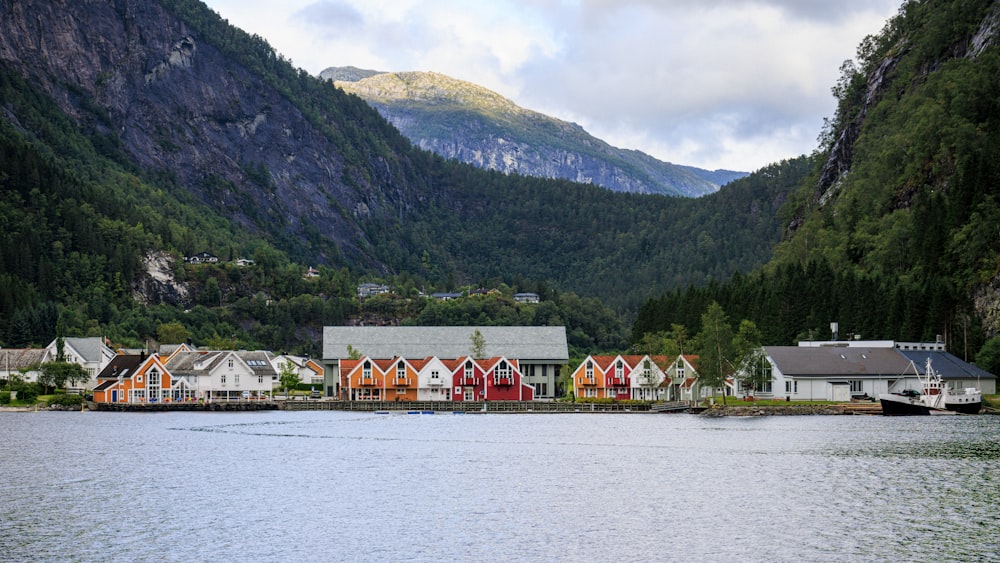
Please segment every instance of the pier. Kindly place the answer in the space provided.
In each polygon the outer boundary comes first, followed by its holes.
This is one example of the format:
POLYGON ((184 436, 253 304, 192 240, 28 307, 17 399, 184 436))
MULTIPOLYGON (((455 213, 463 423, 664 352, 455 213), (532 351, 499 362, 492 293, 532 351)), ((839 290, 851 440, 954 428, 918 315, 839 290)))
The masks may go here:
POLYGON ((415 401, 411 402, 395 401, 321 401, 278 401, 278 409, 299 411, 310 410, 339 410, 344 411, 429 413, 436 412, 488 413, 587 413, 614 412, 618 413, 641 412, 650 412, 650 403, 632 404, 610 403, 580 403, 537 401, 415 401))
POLYGON ((159 412, 182 411, 247 411, 278 410, 278 404, 274 401, 216 401, 208 402, 193 401, 189 402, 125 403, 87 403, 87 409, 97 411, 128 412, 159 412))

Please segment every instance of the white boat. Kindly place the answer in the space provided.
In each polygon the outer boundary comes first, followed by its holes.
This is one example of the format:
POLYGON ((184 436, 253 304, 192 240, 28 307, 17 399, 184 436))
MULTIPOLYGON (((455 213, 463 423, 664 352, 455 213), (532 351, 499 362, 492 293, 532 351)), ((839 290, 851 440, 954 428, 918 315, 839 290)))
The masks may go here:
POLYGON ((929 356, 922 376, 911 360, 911 365, 921 383, 922 390, 905 390, 899 393, 879 394, 883 415, 923 415, 946 414, 975 414, 980 411, 982 404, 982 391, 976 388, 952 389, 942 380, 941 375, 932 368, 929 356))

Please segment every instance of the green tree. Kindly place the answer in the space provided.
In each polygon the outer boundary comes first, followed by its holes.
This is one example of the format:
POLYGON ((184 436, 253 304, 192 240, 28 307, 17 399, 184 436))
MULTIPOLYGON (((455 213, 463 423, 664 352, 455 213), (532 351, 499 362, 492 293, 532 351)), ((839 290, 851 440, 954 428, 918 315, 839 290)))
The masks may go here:
POLYGON ((67 383, 73 386, 88 379, 88 375, 81 365, 71 362, 58 361, 54 362, 48 362, 41 365, 38 381, 45 389, 47 394, 50 389, 65 387, 67 383))
POLYGON ((157 328, 157 335, 158 341, 162 344, 178 344, 186 342, 192 335, 180 322, 174 321, 166 323, 161 323, 157 328))
POLYGON ((975 364, 982 369, 994 374, 1000 374, 1000 336, 995 336, 987 341, 975 356, 975 364))
POLYGON ((290 397, 290 392, 302 381, 295 366, 292 362, 287 361, 282 364, 279 374, 279 382, 286 392, 286 398, 290 397))
POLYGON ((348 343, 347 348, 348 359, 354 360, 358 360, 362 357, 362 353, 357 349, 348 343))
MULTIPOLYGON (((726 377, 733 372, 733 359, 736 355, 734 344, 734 335, 725 313, 720 305, 713 301, 706 312, 702 316, 702 330, 698 337, 700 348, 698 374, 702 386, 710 386, 713 390, 713 396, 717 389, 724 386, 726 377)), ((727 401, 723 393, 723 405, 727 401)))
POLYGON ((477 359, 485 358, 486 348, 486 342, 485 338, 478 328, 473 333, 470 337, 471 345, 470 352, 473 357, 477 359))

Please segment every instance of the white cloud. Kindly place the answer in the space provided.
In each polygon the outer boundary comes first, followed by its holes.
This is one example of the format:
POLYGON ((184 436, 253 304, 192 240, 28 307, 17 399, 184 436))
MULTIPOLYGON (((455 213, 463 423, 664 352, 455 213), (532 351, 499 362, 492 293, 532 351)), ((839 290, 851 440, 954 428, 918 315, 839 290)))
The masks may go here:
POLYGON ((354 66, 394 71, 423 70, 439 72, 488 87, 526 107, 577 123, 614 145, 641 150, 667 161, 710 168, 756 169, 766 164, 812 151, 823 120, 835 107, 830 91, 837 78, 841 61, 852 57, 862 37, 879 32, 887 18, 895 14, 901 0, 842 0, 834 3, 797 0, 391 0, 208 0, 208 4, 237 26, 266 38, 278 51, 313 74, 329 66, 354 66))

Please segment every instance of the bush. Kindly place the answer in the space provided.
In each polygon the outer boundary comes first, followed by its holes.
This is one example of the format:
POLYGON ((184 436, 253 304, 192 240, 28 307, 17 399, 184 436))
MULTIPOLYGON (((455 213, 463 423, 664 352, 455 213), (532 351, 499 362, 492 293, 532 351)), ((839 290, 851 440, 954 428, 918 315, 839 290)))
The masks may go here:
POLYGON ((83 404, 84 398, 80 395, 59 394, 51 397, 48 401, 49 406, 57 405, 70 407, 71 406, 79 406, 83 404))
POLYGON ((11 400, 10 397, 10 392, 8 391, 0 391, 0 405, 5 405, 9 404, 11 400))
POLYGON ((17 401, 21 403, 33 403, 37 398, 40 393, 40 386, 36 383, 21 383, 13 386, 13 391, 17 391, 17 401))

